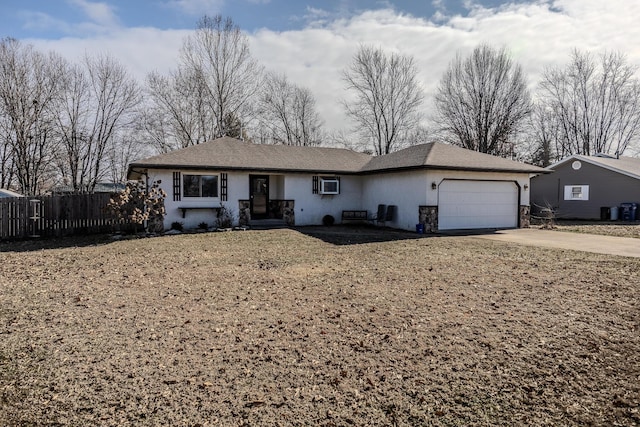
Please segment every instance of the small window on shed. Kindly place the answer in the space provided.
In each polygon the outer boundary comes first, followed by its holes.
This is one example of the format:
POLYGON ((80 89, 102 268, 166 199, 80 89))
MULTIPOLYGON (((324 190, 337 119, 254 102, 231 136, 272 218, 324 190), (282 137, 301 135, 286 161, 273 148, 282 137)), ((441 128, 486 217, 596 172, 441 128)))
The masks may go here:
POLYGON ((564 200, 589 201, 589 185, 568 185, 564 187, 564 200))

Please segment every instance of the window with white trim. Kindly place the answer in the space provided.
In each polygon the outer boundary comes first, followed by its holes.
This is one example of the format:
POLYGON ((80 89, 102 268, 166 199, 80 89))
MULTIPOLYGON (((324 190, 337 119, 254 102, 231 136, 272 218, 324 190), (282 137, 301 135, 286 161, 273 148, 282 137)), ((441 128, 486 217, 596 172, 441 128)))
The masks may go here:
POLYGON ((183 174, 183 197, 218 197, 218 175, 193 175, 183 174))
POLYGON ((339 194, 340 190, 340 180, 337 178, 320 178, 320 194, 339 194))
POLYGON ((564 188, 564 200, 589 201, 589 185, 565 185, 564 188))

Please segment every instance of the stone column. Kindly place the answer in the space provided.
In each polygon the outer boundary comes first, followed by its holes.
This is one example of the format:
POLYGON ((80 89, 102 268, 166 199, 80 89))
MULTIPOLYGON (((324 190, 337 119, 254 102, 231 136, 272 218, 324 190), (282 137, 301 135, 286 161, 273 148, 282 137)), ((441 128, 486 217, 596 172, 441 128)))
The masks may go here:
POLYGON ((529 228, 530 226, 530 206, 522 205, 519 208, 519 227, 522 228, 529 228))
POLYGON ((438 206, 419 206, 419 223, 424 225, 425 229, 425 233, 436 233, 438 230, 438 206))
POLYGON ((250 201, 246 200, 239 200, 239 226, 243 227, 244 226, 248 226, 250 222, 251 219, 250 214, 250 201))
POLYGON ((295 224, 295 215, 294 206, 295 204, 293 200, 285 200, 282 209, 283 219, 288 226, 294 226, 295 224))

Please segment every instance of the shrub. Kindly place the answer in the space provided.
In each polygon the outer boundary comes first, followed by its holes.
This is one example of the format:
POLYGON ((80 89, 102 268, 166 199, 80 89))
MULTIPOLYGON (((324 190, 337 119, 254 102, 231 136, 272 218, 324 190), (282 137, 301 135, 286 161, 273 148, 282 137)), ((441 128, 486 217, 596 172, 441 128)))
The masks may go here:
POLYGON ((233 213, 231 209, 223 206, 218 210, 217 221, 217 227, 222 229, 227 228, 231 228, 233 225, 233 213))
POLYGON ((198 228, 204 230, 208 230, 208 224, 206 222, 202 222, 198 224, 198 228))
POLYGON ((183 231, 183 224, 180 222, 179 222, 175 221, 177 222, 172 222, 171 227, 172 230, 183 231))
POLYGON ((140 225, 147 221, 147 226, 150 232, 161 232, 162 230, 165 213, 164 201, 166 197, 166 193, 160 187, 160 181, 154 181, 149 188, 143 180, 137 181, 128 181, 124 190, 116 194, 111 197, 107 207, 118 219, 120 223, 128 221, 136 225, 140 225))

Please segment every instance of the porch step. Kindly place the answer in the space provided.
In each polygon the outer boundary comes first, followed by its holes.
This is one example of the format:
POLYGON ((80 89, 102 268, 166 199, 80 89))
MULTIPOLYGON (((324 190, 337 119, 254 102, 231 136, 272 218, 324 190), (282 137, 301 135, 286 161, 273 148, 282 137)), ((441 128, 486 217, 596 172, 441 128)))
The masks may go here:
POLYGON ((263 219, 261 220, 251 220, 249 224, 251 229, 257 230, 274 229, 287 228, 285 221, 281 219, 263 219))

